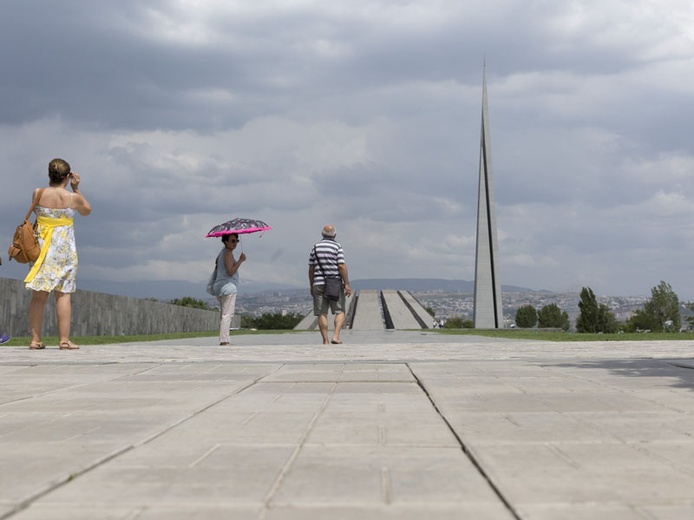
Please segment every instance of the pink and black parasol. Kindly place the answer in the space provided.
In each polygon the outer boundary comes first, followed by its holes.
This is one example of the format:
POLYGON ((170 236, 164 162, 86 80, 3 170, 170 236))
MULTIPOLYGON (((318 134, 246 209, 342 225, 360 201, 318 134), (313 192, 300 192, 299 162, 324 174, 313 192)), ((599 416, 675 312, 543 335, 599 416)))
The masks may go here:
POLYGON ((269 225, 260 220, 244 218, 236 218, 213 227, 207 234, 206 237, 220 237, 229 234, 247 234, 266 231, 272 229, 269 225))

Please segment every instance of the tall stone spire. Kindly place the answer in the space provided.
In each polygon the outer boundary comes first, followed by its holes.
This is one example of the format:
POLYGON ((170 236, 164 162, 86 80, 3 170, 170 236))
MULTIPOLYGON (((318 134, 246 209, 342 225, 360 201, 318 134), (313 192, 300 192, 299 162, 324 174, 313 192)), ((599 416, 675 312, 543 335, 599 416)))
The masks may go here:
POLYGON ((503 328, 502 294, 500 289, 499 262, 492 169, 486 79, 486 62, 483 71, 483 89, 480 148, 478 204, 476 255, 474 301, 474 328, 503 328))

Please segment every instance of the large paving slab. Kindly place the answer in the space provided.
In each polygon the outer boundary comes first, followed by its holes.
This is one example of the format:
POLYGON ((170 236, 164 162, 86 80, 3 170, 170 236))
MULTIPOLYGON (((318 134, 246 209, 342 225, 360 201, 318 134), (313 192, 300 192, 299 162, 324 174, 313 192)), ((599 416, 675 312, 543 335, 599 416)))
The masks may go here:
POLYGON ((694 519, 694 341, 550 343, 398 331, 345 331, 343 346, 321 346, 318 332, 233 336, 234 347, 219 347, 214 338, 83 347, 73 352, 0 346, 0 519, 26 520, 65 519, 324 519, 512 519, 545 520, 604 519, 694 519))

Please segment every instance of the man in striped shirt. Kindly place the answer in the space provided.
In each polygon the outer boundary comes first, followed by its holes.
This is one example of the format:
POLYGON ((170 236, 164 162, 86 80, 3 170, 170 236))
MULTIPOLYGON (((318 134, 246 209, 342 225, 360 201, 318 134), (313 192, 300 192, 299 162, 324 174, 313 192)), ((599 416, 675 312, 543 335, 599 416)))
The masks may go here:
POLYGON ((313 301, 314 315, 318 317, 318 326, 324 343, 341 344, 340 333, 345 320, 345 304, 346 296, 352 295, 342 246, 335 240, 336 232, 334 225, 327 224, 322 228, 322 235, 323 239, 315 245, 311 251, 309 259, 309 274, 310 291, 313 301), (324 297, 325 278, 342 278, 343 287, 338 301, 330 300, 324 297), (332 340, 328 341, 328 321, 327 316, 329 307, 335 317, 334 322, 335 328, 332 340))

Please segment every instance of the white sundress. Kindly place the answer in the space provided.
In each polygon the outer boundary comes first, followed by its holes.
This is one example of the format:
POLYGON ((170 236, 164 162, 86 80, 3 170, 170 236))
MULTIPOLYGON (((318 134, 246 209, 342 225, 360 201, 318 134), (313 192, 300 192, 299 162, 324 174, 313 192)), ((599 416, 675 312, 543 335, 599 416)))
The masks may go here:
MULTIPOLYGON (((37 291, 73 293, 76 289, 76 277, 78 261, 74 232, 74 224, 53 227, 52 238, 45 257, 34 278, 26 283, 26 288, 37 291)), ((35 210, 37 216, 48 218, 74 218, 74 210, 69 208, 63 209, 54 209, 37 206, 35 210)), ((39 246, 43 249, 43 239, 39 238, 39 246)), ((42 227, 39 223, 37 230, 40 235, 42 227)))

